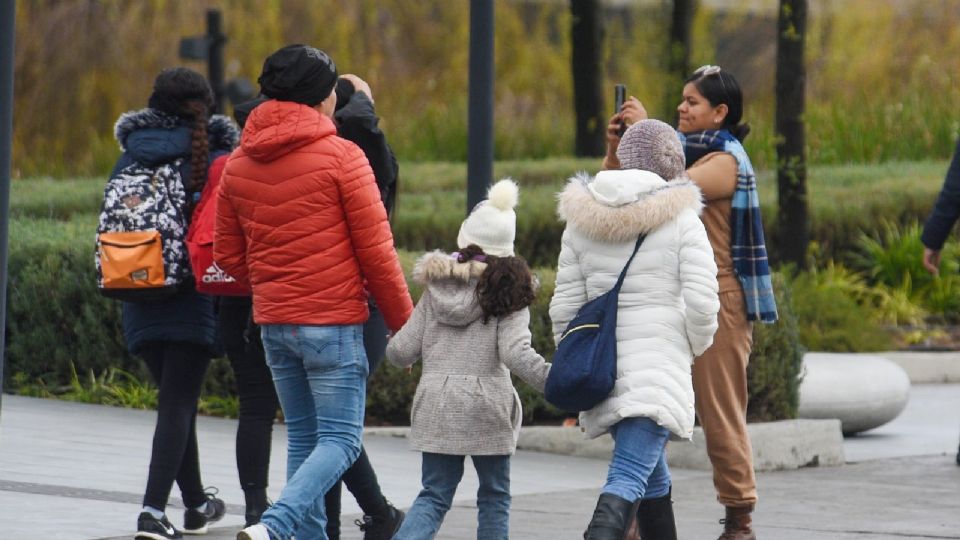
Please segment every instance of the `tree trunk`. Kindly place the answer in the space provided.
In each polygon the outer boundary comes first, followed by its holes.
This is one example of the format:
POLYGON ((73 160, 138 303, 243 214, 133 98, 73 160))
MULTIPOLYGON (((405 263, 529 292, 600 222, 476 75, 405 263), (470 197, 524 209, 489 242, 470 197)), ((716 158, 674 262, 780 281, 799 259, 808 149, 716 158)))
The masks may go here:
POLYGON ((572 69, 574 89, 574 103, 576 118, 575 154, 582 157, 605 155, 605 132, 607 120, 612 113, 605 114, 600 67, 603 33, 599 0, 571 0, 572 30, 572 69))
POLYGON ((677 115, 676 107, 680 101, 685 79, 690 71, 691 29, 696 7, 696 0, 674 0, 668 47, 668 60, 667 87, 665 95, 664 111, 674 119, 676 125, 677 115))
POLYGON ((800 268, 806 267, 806 253, 809 240, 809 223, 806 178, 804 113, 805 81, 804 49, 807 20, 807 0, 780 0, 777 46, 776 81, 775 91, 776 99, 777 169, 779 212, 777 216, 777 243, 780 261, 794 263, 800 268))

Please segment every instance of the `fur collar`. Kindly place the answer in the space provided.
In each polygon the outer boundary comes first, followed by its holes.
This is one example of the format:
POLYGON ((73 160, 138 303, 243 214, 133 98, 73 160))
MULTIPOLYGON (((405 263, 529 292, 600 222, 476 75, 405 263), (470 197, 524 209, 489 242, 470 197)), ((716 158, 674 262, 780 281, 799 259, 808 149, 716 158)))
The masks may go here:
POLYGON ((699 214, 703 206, 700 189, 689 179, 678 179, 655 186, 640 193, 638 201, 621 206, 610 206, 595 199, 587 186, 593 179, 586 173, 580 173, 569 180, 566 187, 559 195, 558 215, 561 220, 567 222, 593 240, 611 243, 629 240, 644 232, 648 232, 673 219, 686 209, 691 209, 699 214))
POLYGON ((429 283, 449 279, 466 283, 473 279, 478 279, 486 268, 486 263, 473 260, 460 264, 451 254, 436 250, 425 254, 418 259, 413 270, 413 281, 425 285, 429 283))
MULTIPOLYGON (((189 127, 183 119, 151 108, 145 108, 140 110, 123 113, 116 122, 114 129, 116 140, 120 143, 121 151, 126 151, 126 141, 128 136, 135 131, 142 129, 165 129, 170 130, 180 127, 189 127)), ((240 132, 237 126, 229 117, 222 115, 213 115, 208 121, 208 135, 210 142, 210 151, 230 151, 238 144, 240 136, 240 132)))

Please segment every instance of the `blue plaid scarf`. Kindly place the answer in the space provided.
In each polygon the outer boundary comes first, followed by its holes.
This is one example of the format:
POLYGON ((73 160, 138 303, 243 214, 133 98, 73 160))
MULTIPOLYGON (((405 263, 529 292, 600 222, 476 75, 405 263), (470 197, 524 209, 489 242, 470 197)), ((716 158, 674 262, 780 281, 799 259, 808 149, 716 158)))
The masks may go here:
POLYGON ((752 164, 741 143, 728 130, 707 130, 685 135, 679 134, 685 152, 686 162, 689 166, 710 152, 726 152, 734 156, 738 164, 738 180, 732 200, 732 227, 731 250, 734 269, 744 291, 748 319, 769 323, 777 321, 777 310, 773 291, 760 211, 756 180, 752 164))

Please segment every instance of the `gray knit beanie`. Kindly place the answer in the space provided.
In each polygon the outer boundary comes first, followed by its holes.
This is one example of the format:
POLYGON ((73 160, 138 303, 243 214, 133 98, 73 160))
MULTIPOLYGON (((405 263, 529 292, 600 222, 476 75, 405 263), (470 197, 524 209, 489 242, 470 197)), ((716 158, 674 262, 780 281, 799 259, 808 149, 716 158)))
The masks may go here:
POLYGON ((682 175, 685 169, 685 158, 682 146, 676 131, 669 125, 661 121, 653 119, 646 119, 638 122, 629 127, 624 134, 617 150, 617 156, 623 169, 639 169, 652 172, 669 181, 682 175))

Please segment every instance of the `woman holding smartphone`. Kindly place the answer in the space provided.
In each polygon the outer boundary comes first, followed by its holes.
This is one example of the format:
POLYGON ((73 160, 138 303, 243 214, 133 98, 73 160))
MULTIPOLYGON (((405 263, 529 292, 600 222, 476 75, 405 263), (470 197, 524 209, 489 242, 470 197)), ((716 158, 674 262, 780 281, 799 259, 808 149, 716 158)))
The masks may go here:
MULTIPOLYGON (((688 175, 701 189, 706 205, 701 215, 715 257, 720 301, 719 326, 712 346, 696 359, 693 370, 696 412, 704 432, 708 452, 714 471, 714 481, 719 502, 725 507, 724 529, 718 540, 751 540, 756 538, 751 517, 757 498, 751 446, 746 426, 747 390, 746 370, 752 346, 752 321, 775 322, 777 317, 770 277, 753 167, 741 143, 749 132, 749 126, 741 122, 743 110, 742 92, 736 79, 718 66, 703 66, 688 76, 678 108, 678 130, 683 143, 688 175)), ((610 120, 607 131, 607 153, 603 166, 608 169, 621 168, 615 152, 620 142, 619 129, 648 117, 640 101, 632 96, 610 120)), ((641 539, 652 540, 643 534, 650 521, 663 513, 651 510, 670 501, 643 500, 638 511, 638 523, 641 539)))

